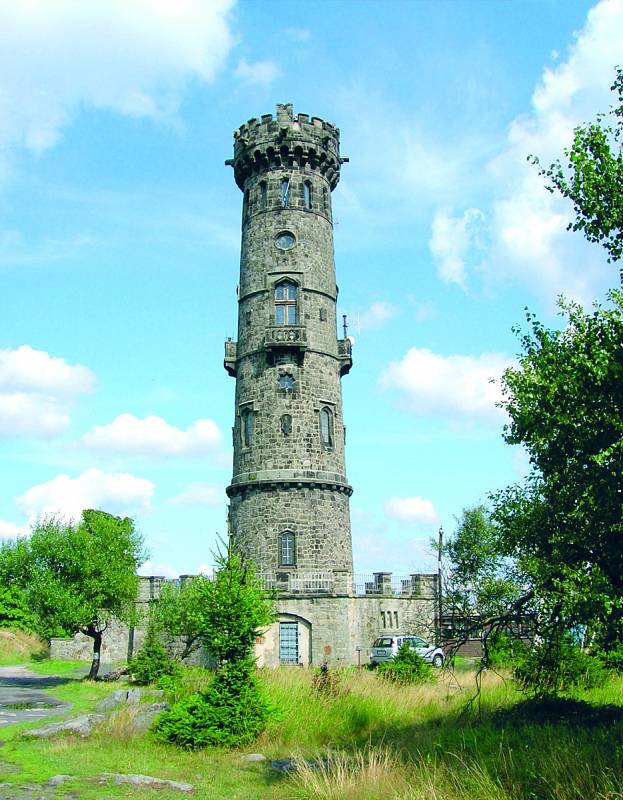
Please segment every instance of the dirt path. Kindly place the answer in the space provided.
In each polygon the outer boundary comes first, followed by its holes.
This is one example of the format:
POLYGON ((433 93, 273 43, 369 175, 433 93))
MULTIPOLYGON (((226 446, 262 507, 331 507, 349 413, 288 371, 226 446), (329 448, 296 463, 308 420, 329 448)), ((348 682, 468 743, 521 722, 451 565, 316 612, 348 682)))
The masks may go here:
POLYGON ((36 721, 69 709, 71 704, 56 699, 44 690, 66 682, 66 678, 51 676, 40 676, 23 666, 0 666, 0 728, 10 724, 26 721, 36 721))

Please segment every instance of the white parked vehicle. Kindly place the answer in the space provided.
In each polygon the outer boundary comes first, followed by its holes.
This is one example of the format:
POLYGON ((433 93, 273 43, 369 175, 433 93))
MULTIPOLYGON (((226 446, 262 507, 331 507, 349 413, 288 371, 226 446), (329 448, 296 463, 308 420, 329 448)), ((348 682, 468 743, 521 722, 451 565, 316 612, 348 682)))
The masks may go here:
POLYGON ((406 642, 427 662, 436 667, 442 667, 444 662, 444 651, 439 647, 435 647, 418 636, 410 635, 388 635, 377 638, 373 644, 370 662, 372 666, 391 661, 395 658, 401 645, 406 642))

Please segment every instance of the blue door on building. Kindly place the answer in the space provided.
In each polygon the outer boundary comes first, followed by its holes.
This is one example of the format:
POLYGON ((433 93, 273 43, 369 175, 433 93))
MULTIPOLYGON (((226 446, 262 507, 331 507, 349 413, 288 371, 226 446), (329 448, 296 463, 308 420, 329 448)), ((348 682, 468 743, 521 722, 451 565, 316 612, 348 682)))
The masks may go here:
POLYGON ((280 622, 279 629, 279 658, 281 664, 299 664, 298 634, 298 622, 280 622))

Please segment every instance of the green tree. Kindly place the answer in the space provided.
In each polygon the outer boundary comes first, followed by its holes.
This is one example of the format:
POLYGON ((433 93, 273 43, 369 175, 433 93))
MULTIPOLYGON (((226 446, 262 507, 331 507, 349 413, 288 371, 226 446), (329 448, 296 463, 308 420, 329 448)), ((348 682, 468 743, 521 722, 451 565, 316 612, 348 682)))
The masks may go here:
POLYGON ((138 585, 136 571, 143 559, 143 541, 130 518, 119 518, 101 511, 85 510, 77 524, 49 516, 36 523, 29 539, 19 540, 11 545, 15 579, 22 587, 28 604, 37 620, 38 632, 44 635, 72 635, 79 632, 93 638, 93 658, 88 678, 95 679, 98 675, 103 634, 113 618, 127 622, 133 621, 138 585))
POLYGON ((623 293, 612 291, 608 309, 597 306, 588 314, 577 304, 558 301, 566 323, 562 330, 547 329, 531 314, 527 315, 530 329, 521 339, 523 353, 517 367, 507 369, 502 380, 503 406, 511 417, 503 435, 507 443, 524 446, 530 458, 530 471, 524 483, 511 486, 494 496, 494 519, 498 526, 500 554, 514 559, 525 585, 530 587, 529 602, 536 602, 540 640, 554 642, 560 639, 560 631, 587 626, 589 641, 594 635, 616 643, 623 630, 623 293))
POLYGON ((519 583, 514 561, 501 553, 498 527, 486 505, 480 505, 464 509, 453 534, 442 547, 442 602, 445 636, 454 639, 458 645, 466 638, 482 636, 485 661, 489 661, 489 647, 510 625, 517 627, 518 620, 511 618, 510 610, 524 592, 524 587, 519 583))
POLYGON ((175 705, 170 711, 161 716, 156 725, 157 734, 162 739, 192 749, 208 745, 236 746, 252 739, 263 729, 268 713, 267 704, 256 683, 253 652, 256 639, 274 619, 273 597, 264 591, 251 566, 234 550, 230 539, 225 553, 217 553, 215 577, 203 586, 205 604, 201 618, 201 637, 217 664, 215 677, 204 691, 175 705))
POLYGON ((173 636, 181 638, 182 650, 178 657, 183 660, 187 658, 209 639, 212 629, 210 619, 210 611, 214 590, 212 579, 202 574, 184 581, 181 585, 169 582, 163 586, 155 611, 159 624, 164 631, 173 636))
MULTIPOLYGON (((552 192, 557 191, 573 202, 575 218, 569 225, 570 229, 582 231, 589 241, 600 243, 607 249, 609 261, 618 261, 623 254, 623 69, 617 66, 615 80, 611 88, 617 94, 618 102, 607 114, 600 114, 595 122, 581 125, 575 128, 572 146, 564 151, 566 165, 562 165, 559 159, 539 173, 547 179, 547 188, 552 192)), ((530 160, 539 165, 538 158, 531 155, 530 160)), ((623 286, 623 270, 620 278, 623 286)))

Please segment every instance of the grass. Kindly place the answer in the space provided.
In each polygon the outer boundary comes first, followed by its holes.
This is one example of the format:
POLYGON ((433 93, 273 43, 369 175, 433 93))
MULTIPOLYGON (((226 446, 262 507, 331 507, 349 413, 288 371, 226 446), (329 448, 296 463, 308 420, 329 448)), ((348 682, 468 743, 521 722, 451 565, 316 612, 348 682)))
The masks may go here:
POLYGON ((0 665, 14 664, 29 661, 31 658, 38 657, 43 653, 47 655, 49 649, 46 643, 38 637, 32 634, 17 630, 0 630, 0 665))
MULTIPOLYGON (((150 734, 134 735, 131 726, 132 709, 120 709, 89 739, 64 738, 42 741, 21 739, 24 724, 2 729, 2 759, 19 768, 0 779, 17 783, 42 781, 59 772, 76 776, 66 787, 67 791, 80 791, 80 798, 102 797, 102 788, 88 779, 101 772, 141 773, 196 784, 195 798, 260 800, 534 800, 623 800, 623 677, 614 677, 602 688, 578 693, 576 700, 545 706, 525 702, 510 684, 494 673, 485 674, 479 703, 469 704, 474 688, 474 671, 464 670, 452 678, 443 674, 434 684, 406 687, 389 685, 370 672, 343 671, 336 696, 323 696, 314 689, 310 670, 261 670, 260 679, 275 709, 265 733, 247 750, 275 758, 296 758, 300 768, 293 775, 280 775, 261 764, 242 762, 240 751, 209 750, 193 753, 155 742, 150 734)), ((64 665, 63 682, 50 688, 52 696, 73 701, 75 712, 91 710, 99 699, 120 686, 82 681, 64 665)), ((105 791, 107 798, 155 796, 153 792, 109 785, 105 791)), ((206 680, 204 672, 197 670, 186 673, 187 691, 206 680)), ((158 799, 180 796, 169 790, 157 790, 158 799)), ((56 666, 48 661, 46 673, 53 672, 56 666)))

